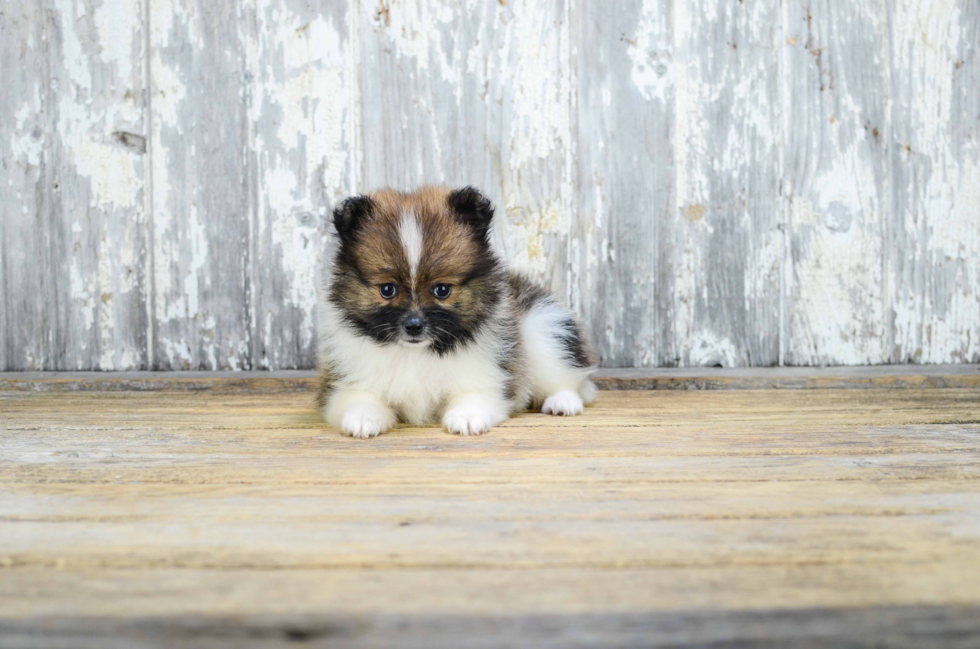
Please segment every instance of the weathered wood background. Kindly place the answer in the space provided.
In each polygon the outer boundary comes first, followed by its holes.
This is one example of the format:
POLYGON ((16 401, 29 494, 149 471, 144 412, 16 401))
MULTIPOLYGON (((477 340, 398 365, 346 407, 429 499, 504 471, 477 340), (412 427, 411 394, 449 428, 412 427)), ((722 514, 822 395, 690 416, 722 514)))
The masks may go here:
POLYGON ((606 366, 980 362, 980 4, 974 0, 694 0, 50 0, 20 0, 0 6, 0 369, 210 369, 310 367, 313 363, 314 309, 318 261, 330 243, 326 214, 344 196, 383 185, 409 187, 425 181, 483 187, 498 204, 497 243, 510 261, 548 282, 583 318, 606 366))

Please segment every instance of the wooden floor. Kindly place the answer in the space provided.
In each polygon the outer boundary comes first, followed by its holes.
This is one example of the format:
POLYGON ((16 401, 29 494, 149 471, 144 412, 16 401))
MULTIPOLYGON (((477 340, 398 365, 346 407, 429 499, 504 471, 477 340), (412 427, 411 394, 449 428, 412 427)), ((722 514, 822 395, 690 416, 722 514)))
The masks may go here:
POLYGON ((561 419, 531 413, 507 422, 483 437, 459 438, 433 428, 400 428, 373 441, 352 440, 323 427, 306 391, 0 392, 0 647, 251 646, 301 643, 311 646, 695 646, 980 646, 980 389, 604 391, 582 417, 561 419))

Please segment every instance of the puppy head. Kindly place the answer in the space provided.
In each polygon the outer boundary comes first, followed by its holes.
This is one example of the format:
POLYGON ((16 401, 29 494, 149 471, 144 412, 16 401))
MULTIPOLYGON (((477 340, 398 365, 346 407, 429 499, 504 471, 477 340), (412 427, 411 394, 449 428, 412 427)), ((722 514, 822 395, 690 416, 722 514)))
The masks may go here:
POLYGON ((385 189, 369 195, 349 198, 334 211, 334 222, 340 239, 330 299, 358 332, 380 343, 425 347, 441 355, 471 341, 498 304, 503 283, 498 262, 489 245, 489 231, 494 207, 482 194, 470 187, 452 191, 442 188, 424 187, 410 194, 385 189))

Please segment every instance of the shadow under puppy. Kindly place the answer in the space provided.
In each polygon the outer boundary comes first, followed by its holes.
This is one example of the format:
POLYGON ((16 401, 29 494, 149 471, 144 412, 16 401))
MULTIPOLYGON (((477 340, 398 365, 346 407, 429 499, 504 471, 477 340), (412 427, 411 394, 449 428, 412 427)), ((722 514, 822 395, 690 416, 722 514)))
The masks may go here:
POLYGON ((576 415, 595 398, 595 387, 588 378, 594 367, 593 354, 574 318, 540 287, 520 275, 505 271, 488 242, 493 210, 490 201, 472 187, 457 190, 425 186, 412 194, 386 190, 347 199, 333 214, 340 241, 329 277, 322 288, 318 311, 319 406, 326 421, 351 436, 374 437, 399 421, 419 425, 440 422, 450 433, 480 435, 512 414, 531 407, 556 415, 576 415))

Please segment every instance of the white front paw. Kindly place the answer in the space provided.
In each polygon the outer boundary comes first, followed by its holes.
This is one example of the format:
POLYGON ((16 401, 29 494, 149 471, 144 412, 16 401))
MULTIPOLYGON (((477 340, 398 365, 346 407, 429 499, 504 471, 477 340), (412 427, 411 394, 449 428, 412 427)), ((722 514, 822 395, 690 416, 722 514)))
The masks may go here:
POLYGON ((343 413, 341 428, 345 434, 358 438, 369 438, 377 436, 388 428, 387 418, 384 412, 376 406, 371 404, 353 404, 343 413))
POLYGON ((583 399, 575 392, 567 390, 562 390, 548 397, 544 402, 541 409, 541 413, 563 416, 574 416, 582 413, 583 409, 583 399))
POLYGON ((443 418, 443 424, 449 432, 464 435, 479 435, 488 431, 492 425, 491 415, 487 409, 473 404, 462 404, 452 408, 446 412, 443 418))

